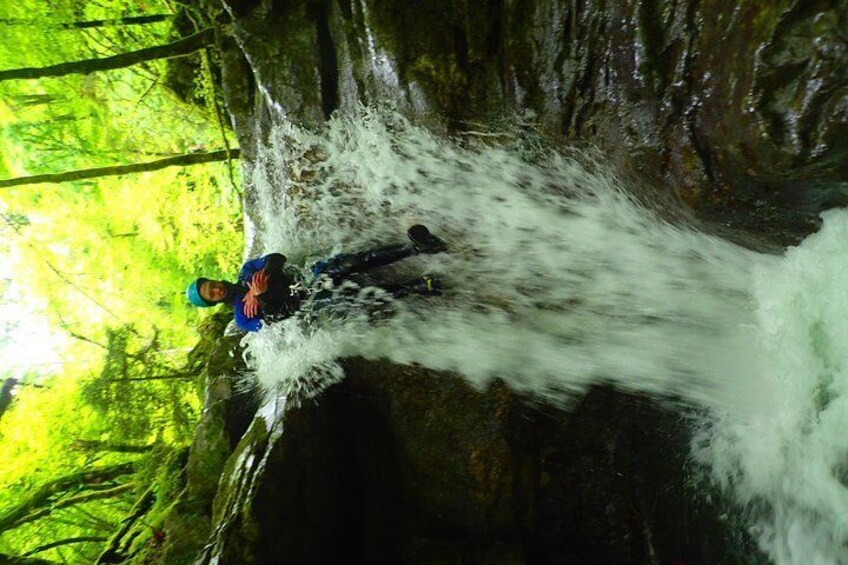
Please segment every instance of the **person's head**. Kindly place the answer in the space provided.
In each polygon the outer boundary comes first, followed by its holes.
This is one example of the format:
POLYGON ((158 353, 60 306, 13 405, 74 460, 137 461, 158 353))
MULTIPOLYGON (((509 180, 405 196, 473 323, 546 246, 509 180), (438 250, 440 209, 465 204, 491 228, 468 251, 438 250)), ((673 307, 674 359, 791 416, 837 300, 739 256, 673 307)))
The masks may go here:
POLYGON ((210 307, 227 300, 234 289, 233 285, 226 281, 212 280, 201 277, 190 284, 186 290, 186 296, 190 303, 199 307, 210 307))

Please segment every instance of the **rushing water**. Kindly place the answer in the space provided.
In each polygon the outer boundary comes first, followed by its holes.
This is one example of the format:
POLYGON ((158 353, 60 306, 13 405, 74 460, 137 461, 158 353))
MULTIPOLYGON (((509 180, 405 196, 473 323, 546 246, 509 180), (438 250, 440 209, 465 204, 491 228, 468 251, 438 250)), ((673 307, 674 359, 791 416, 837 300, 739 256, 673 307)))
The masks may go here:
POLYGON ((421 221, 449 242, 451 253, 413 257, 387 272, 385 277, 404 278, 427 272, 443 279, 444 296, 395 301, 392 316, 373 319, 355 309, 328 321, 308 326, 291 319, 246 338, 249 359, 263 385, 287 395, 309 396, 342 377, 337 359, 352 354, 455 371, 480 387, 495 377, 553 402, 564 403, 591 383, 606 382, 703 415, 693 441, 693 458, 751 514, 751 533, 776 563, 845 563, 848 532, 848 390, 848 303, 844 281, 848 280, 848 214, 828 213, 821 231, 781 257, 759 254, 683 225, 673 225, 638 203, 622 182, 595 157, 552 151, 518 133, 492 137, 469 136, 449 140, 412 125, 392 113, 362 111, 353 116, 335 118, 321 135, 279 125, 249 175, 257 189, 251 253, 282 251, 300 265, 336 252, 366 249, 377 243, 402 241, 405 228, 421 221))

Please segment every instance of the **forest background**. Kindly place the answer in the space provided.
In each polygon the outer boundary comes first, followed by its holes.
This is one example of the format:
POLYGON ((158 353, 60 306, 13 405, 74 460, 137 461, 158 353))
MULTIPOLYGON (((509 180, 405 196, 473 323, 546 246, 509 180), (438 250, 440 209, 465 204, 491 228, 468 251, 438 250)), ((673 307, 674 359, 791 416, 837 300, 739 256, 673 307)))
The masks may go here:
MULTIPOLYGON (((0 383, 0 563, 104 563, 112 540, 153 489, 178 488, 162 478, 191 439, 200 408, 199 384, 187 365, 204 313, 186 305, 183 288, 198 274, 228 278, 238 266, 243 244, 236 146, 215 88, 216 59, 201 15, 190 6, 166 0, 19 0, 0 4, 0 254, 0 383), (209 163, 161 168, 162 163, 205 161, 209 163), (104 61, 112 61, 117 69, 93 70, 104 61), (127 53, 140 53, 138 62, 119 59, 127 53), (136 167, 143 171, 121 175, 121 167, 136 167), (64 65, 74 61, 88 61, 77 68, 64 65)), ((148 513, 150 540, 163 535, 148 513)))

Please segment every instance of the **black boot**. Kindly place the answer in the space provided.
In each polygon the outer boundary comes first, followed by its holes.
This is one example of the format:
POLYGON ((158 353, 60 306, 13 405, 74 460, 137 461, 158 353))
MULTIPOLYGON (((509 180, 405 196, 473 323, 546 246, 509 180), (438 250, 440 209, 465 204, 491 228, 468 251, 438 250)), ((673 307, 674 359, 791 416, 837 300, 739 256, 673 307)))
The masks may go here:
POLYGON ((412 243, 414 248, 417 253, 426 253, 433 254, 447 251, 447 245, 443 240, 431 234, 428 228, 420 223, 409 228, 407 232, 408 237, 412 243))

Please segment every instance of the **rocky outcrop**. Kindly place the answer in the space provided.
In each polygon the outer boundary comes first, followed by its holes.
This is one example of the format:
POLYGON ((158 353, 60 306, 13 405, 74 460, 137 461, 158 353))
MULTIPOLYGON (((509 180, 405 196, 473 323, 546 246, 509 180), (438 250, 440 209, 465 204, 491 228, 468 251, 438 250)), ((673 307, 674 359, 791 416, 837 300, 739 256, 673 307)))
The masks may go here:
MULTIPOLYGON (((189 365, 200 376, 204 392, 203 410, 193 440, 178 477, 168 476, 164 482, 176 482, 179 486, 165 489, 160 485, 153 485, 156 492, 166 490, 171 497, 159 496, 156 526, 159 534, 152 551, 142 552, 133 559, 131 563, 159 563, 171 565, 194 562, 197 556, 207 543, 212 527, 212 505, 225 464, 247 428, 257 408, 258 399, 242 374, 244 363, 238 353, 239 336, 221 336, 232 314, 222 311, 208 318, 201 329, 201 340, 189 355, 189 365)), ((140 522, 148 536, 150 527, 148 517, 140 522)))
MULTIPOLYGON (((687 207, 700 217, 781 244, 795 242, 815 228, 818 211, 843 202, 848 178, 848 77, 845 73, 847 8, 845 2, 788 0, 779 4, 704 0, 644 0, 410 1, 228 0, 206 6, 218 21, 225 92, 245 161, 269 122, 282 117, 316 127, 335 110, 387 98, 437 128, 454 131, 516 113, 556 140, 595 143, 667 198, 687 207)), ((258 410, 249 392, 236 399, 229 376, 209 381, 206 411, 188 464, 187 497, 176 507, 193 510, 174 514, 196 527, 193 544, 170 556, 200 555, 200 563, 240 564, 311 563, 717 563, 762 561, 729 509, 697 483, 687 461, 689 436, 685 420, 647 400, 599 386, 563 410, 522 397, 497 382, 480 392, 451 375, 354 359, 346 361, 346 379, 314 402, 296 408, 272 398, 258 410)))
POLYGON ((346 362, 346 379, 313 402, 293 409, 281 399, 270 399, 258 413, 227 463, 215 501, 214 532, 200 562, 274 565, 286 563, 478 563, 501 564, 540 563, 713 563, 757 560, 751 548, 737 542, 734 530, 718 518, 722 509, 695 494, 686 471, 687 431, 681 417, 658 409, 645 400, 598 388, 576 402, 572 410, 564 411, 523 399, 497 381, 486 391, 473 390, 459 377, 355 359, 346 362))
MULTIPOLYGON (((391 98, 407 110, 451 130, 468 129, 468 122, 490 119, 504 112, 517 112, 554 137, 597 144, 705 218, 733 225, 787 244, 814 230, 820 210, 845 203, 848 183, 848 78, 841 70, 848 53, 845 34, 848 6, 832 0, 790 1, 776 4, 743 2, 627 0, 622 2, 557 0, 467 2, 463 0, 420 2, 266 0, 232 3, 233 36, 253 69, 251 80, 242 82, 242 92, 254 92, 262 112, 279 112, 305 125, 317 125, 334 109, 391 98)), ((235 108, 236 123, 245 117, 243 104, 235 108)))

